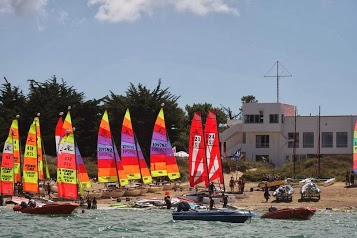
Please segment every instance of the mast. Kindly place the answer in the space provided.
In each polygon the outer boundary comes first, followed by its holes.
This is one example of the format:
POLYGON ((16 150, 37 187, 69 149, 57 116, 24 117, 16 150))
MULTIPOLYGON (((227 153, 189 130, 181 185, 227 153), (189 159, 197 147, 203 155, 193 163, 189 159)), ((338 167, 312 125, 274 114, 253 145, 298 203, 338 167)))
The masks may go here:
POLYGON ((279 61, 276 61, 276 62, 272 67, 266 74, 264 77, 272 77, 276 78, 277 95, 277 103, 279 103, 279 81, 281 77, 292 77, 292 75, 285 69, 283 65, 282 66, 280 62, 280 65, 283 70, 282 72, 284 72, 284 70, 288 73, 287 75, 283 75, 279 74, 279 61), (276 75, 269 76, 267 75, 272 69, 276 64, 276 75))
MULTIPOLYGON (((210 182, 209 181, 209 173, 207 159, 206 147, 206 143, 204 131, 204 125, 203 125, 202 126, 202 130, 203 134, 202 132, 203 138, 202 137, 203 141, 203 145, 204 151, 203 149, 204 153, 204 159, 206 159, 205 168, 207 172, 207 181, 206 181, 209 187, 210 182)), ((203 124, 202 116, 201 119, 201 123, 203 124)), ((208 117, 208 114, 207 115, 208 117)))
POLYGON ((317 152, 318 162, 318 178, 320 178, 320 174, 321 158, 320 150, 321 144, 321 135, 320 137, 321 131, 321 114, 320 105, 319 107, 318 124, 318 146, 317 150, 318 154, 317 152))
POLYGON ((219 151, 220 157, 221 159, 220 160, 222 172, 222 175, 223 189, 224 194, 226 190, 225 189, 225 182, 224 177, 223 164, 221 150, 220 136, 218 135, 220 134, 218 128, 219 130, 218 124, 217 122, 217 130, 218 134, 217 132, 218 139, 217 137, 218 141, 219 151))
POLYGON ((297 115, 296 110, 297 110, 295 106, 294 115, 294 127, 293 144, 293 176, 295 179, 296 171, 296 125, 297 117, 296 117, 297 115))

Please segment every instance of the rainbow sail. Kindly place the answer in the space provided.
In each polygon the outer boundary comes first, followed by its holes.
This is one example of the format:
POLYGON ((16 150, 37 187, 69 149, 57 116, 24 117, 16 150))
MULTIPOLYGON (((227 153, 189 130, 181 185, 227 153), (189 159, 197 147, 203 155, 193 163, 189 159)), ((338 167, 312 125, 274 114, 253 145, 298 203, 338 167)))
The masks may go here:
POLYGON ((121 158, 124 169, 129 180, 140 180, 141 176, 138 157, 137 151, 131 119, 129 109, 127 109, 124 117, 122 125, 121 138, 121 158))
POLYGON ((109 121, 108 115, 107 111, 105 111, 102 118, 99 128, 98 135, 97 151, 98 167, 98 182, 103 183, 114 182, 118 182, 118 178, 121 186, 128 184, 128 181, 124 170, 121 163, 119 155, 115 146, 112 139, 109 121))
MULTIPOLYGON (((75 149, 75 153, 77 165, 77 173, 80 190, 81 192, 83 189, 87 189, 92 187, 87 171, 84 164, 83 159, 81 155, 78 147, 76 143, 75 149)), ((82 193, 81 195, 83 195, 82 193)))
POLYGON ((168 140, 168 147, 166 151, 166 156, 167 162, 166 160, 167 166, 168 179, 173 180, 180 178, 180 174, 179 170, 173 150, 169 139, 168 140))
POLYGON ((207 165, 209 177, 209 181, 211 182, 217 179, 219 183, 224 187, 224 181, 223 174, 221 157, 219 143, 219 136, 218 131, 216 114, 215 110, 211 109, 208 114, 204 130, 205 141, 206 147, 207 165))
POLYGON ((143 184, 148 184, 152 183, 152 178, 149 170, 144 157, 140 146, 136 138, 136 145, 139 162, 142 179, 143 184))
POLYGON ((356 174, 357 174, 357 122, 356 120, 354 129, 353 144, 353 173, 356 174))
POLYGON ((190 186, 193 187, 202 182, 204 182, 206 187, 208 187, 208 178, 206 158, 204 143, 204 140, 202 124, 201 113, 196 111, 192 119, 190 131, 189 146, 189 160, 190 182, 190 186))
POLYGON ((3 150, 1 167, 0 184, 0 190, 3 195, 14 195, 14 183, 20 181, 21 176, 20 175, 20 167, 19 144, 18 121, 19 120, 15 119, 12 122, 7 139, 6 139, 3 150))
POLYGON ((23 165, 23 191, 28 192, 30 192, 38 194, 39 192, 39 188, 38 184, 39 180, 39 168, 40 164, 38 160, 37 138, 36 131, 36 124, 35 119, 33 123, 31 125, 28 134, 26 142, 25 149, 23 165))
POLYGON ((150 155, 150 165, 151 173, 152 177, 156 177, 167 176, 166 156, 166 152, 168 147, 166 131, 163 108, 161 108, 156 120, 154 126, 151 144, 150 155))
POLYGON ((62 139, 60 143, 58 154, 57 167, 57 176, 58 196, 65 198, 72 199, 78 199, 77 174, 76 162, 75 149, 75 143, 74 136, 71 119, 69 110, 64 121, 63 126, 66 133, 62 139))

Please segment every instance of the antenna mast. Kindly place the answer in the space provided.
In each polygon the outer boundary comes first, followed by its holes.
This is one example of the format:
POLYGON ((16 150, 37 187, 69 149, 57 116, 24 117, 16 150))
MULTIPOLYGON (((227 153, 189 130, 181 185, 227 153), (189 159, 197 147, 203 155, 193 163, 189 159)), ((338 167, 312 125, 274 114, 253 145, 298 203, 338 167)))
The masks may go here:
POLYGON ((292 77, 292 75, 285 69, 283 65, 280 64, 282 68, 283 69, 281 73, 282 73, 285 71, 289 74, 285 75, 281 75, 281 74, 279 76, 279 62, 278 60, 266 74, 264 77, 276 77, 277 83, 277 103, 279 103, 279 78, 282 77, 292 77), (267 75, 272 69, 276 64, 276 70, 277 68, 276 75, 270 76, 267 75))

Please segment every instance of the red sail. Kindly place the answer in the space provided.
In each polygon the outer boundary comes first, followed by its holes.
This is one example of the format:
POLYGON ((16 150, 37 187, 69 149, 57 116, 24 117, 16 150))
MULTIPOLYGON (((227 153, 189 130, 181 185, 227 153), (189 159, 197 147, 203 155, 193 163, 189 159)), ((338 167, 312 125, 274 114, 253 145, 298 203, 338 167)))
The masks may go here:
POLYGON ((208 170, 209 180, 211 182, 218 179, 219 184, 223 185, 224 183, 222 165, 220 150, 219 143, 219 137, 217 123, 216 114, 215 110, 211 109, 208 114, 204 130, 205 142, 206 146, 207 166, 208 170))
POLYGON ((206 187, 208 187, 208 177, 206 160, 203 131, 202 125, 201 112, 195 112, 191 123, 189 143, 189 160, 190 182, 190 186, 193 187, 202 182, 204 182, 206 187))

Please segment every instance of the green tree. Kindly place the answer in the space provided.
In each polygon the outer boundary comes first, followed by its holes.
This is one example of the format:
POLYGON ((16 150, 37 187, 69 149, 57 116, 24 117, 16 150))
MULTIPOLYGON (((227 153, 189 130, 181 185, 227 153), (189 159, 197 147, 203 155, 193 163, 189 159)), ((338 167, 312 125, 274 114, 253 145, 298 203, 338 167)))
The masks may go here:
POLYGON ((202 120, 203 124, 204 124, 208 114, 211 109, 213 109, 216 111, 217 121, 217 125, 224 124, 227 122, 227 116, 224 111, 223 109, 217 107, 213 107, 212 104, 206 103, 202 103, 204 104, 193 104, 192 106, 186 105, 186 107, 185 108, 188 115, 188 116, 190 123, 192 119, 195 112, 199 111, 201 112, 202 120))
POLYGON ((44 147, 47 154, 54 155, 56 154, 55 149, 54 136, 55 128, 58 118, 58 113, 62 111, 66 115, 69 106, 71 106, 72 125, 77 128, 76 134, 76 139, 82 154, 85 156, 93 155, 96 149, 95 136, 91 135, 97 127, 96 114, 99 111, 97 107, 99 102, 96 100, 84 102, 84 92, 79 92, 69 85, 62 79, 59 83, 56 76, 54 76, 42 83, 34 80, 33 79, 29 80, 29 86, 28 103, 26 108, 27 116, 26 120, 28 124, 27 130, 36 113, 41 113, 40 119, 41 123, 41 130, 44 147))
POLYGON ((24 122, 23 117, 25 113, 25 110, 27 102, 26 98, 22 91, 19 87, 13 87, 9 81, 4 77, 5 83, 1 85, 0 94, 0 132, 1 130, 0 137, 2 146, 7 137, 12 120, 16 118, 16 114, 20 116, 19 121, 19 132, 21 136, 28 128, 25 131, 24 126, 24 122))
POLYGON ((103 98, 103 105, 102 110, 108 110, 112 132, 117 144, 119 144, 121 131, 121 126, 126 109, 129 108, 134 131, 138 139, 144 155, 147 160, 150 155, 150 147, 152 134, 155 121, 162 105, 163 105, 167 133, 173 145, 181 146, 181 134, 187 124, 184 112, 181 108, 178 107, 177 101, 180 97, 170 93, 169 88, 161 88, 161 80, 159 80, 157 86, 152 90, 141 84, 136 85, 130 83, 125 96, 115 95, 112 91, 110 95, 103 98))

